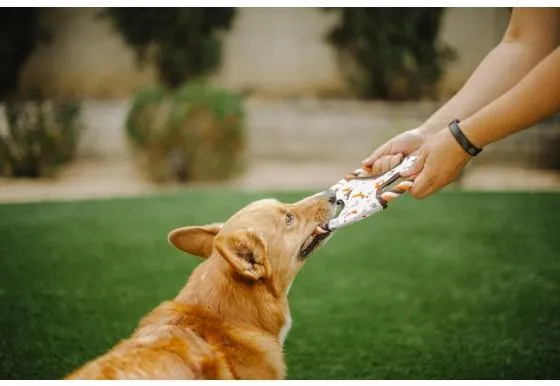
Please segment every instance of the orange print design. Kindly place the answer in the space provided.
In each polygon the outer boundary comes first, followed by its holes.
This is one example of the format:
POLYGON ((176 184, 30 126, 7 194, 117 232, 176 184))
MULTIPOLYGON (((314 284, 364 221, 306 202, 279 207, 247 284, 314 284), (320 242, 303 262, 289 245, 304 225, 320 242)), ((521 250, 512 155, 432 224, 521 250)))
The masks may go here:
POLYGON ((356 194, 355 194, 352 196, 353 198, 356 197, 363 199, 363 198, 367 198, 368 197, 361 192, 360 192, 356 194))

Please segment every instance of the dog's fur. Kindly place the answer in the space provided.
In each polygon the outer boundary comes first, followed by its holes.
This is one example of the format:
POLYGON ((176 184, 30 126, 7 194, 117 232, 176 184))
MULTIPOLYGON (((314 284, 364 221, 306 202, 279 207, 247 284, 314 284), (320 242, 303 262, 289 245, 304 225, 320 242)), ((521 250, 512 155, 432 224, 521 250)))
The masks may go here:
POLYGON ((235 214, 225 223, 175 229, 169 235, 170 244, 188 253, 206 258, 193 272, 186 285, 174 300, 164 302, 143 319, 131 337, 120 342, 106 354, 86 364, 69 375, 68 379, 283 379, 286 373, 282 347, 291 322, 287 297, 291 284, 304 261, 300 254, 302 246, 318 226, 323 224, 334 215, 335 209, 327 194, 319 194, 292 204, 282 204, 275 200, 263 200, 252 203, 235 214))

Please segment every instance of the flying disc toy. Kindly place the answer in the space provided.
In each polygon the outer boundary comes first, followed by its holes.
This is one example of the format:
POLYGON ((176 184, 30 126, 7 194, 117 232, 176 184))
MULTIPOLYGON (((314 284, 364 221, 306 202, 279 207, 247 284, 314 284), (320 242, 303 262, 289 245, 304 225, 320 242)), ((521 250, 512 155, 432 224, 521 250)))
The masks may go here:
POLYGON ((336 195, 336 203, 342 207, 338 215, 327 223, 327 231, 332 231, 364 219, 387 208, 389 202, 400 196, 412 187, 412 181, 404 180, 391 187, 390 186, 402 177, 402 173, 412 166, 418 158, 417 156, 409 156, 394 168, 379 176, 373 176, 363 169, 357 169, 352 173, 346 176, 330 188, 336 195))

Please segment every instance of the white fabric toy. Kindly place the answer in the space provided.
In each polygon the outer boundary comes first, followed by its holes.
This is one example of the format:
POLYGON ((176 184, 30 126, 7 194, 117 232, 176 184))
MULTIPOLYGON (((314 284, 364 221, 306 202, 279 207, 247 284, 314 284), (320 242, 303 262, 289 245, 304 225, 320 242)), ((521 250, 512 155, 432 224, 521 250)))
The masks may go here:
POLYGON ((372 177, 369 173, 362 169, 358 169, 335 184, 330 189, 335 191, 337 204, 344 206, 338 216, 330 220, 327 225, 327 231, 331 231, 356 222, 366 218, 377 212, 384 210, 387 206, 388 202, 401 195, 412 187, 412 181, 402 181, 392 188, 384 191, 384 189, 402 177, 401 173, 411 167, 417 159, 417 156, 409 156, 403 160, 400 164, 391 170, 379 176, 372 177))

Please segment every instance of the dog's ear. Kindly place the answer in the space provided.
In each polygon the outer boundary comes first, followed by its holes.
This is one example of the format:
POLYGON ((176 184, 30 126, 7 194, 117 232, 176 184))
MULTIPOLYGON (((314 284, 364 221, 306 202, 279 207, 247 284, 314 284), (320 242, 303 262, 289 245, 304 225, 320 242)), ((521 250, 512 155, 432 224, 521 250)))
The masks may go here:
POLYGON ((177 248, 193 255, 205 258, 209 257, 212 251, 215 236, 218 234, 222 227, 222 223, 215 223, 203 226, 192 226, 177 228, 170 232, 168 236, 168 241, 177 248))
POLYGON ((248 279, 255 280, 268 277, 270 273, 270 269, 265 242, 262 237, 250 229, 246 230, 239 230, 231 233, 221 234, 216 237, 215 246, 217 250, 231 265, 237 272, 248 279))

